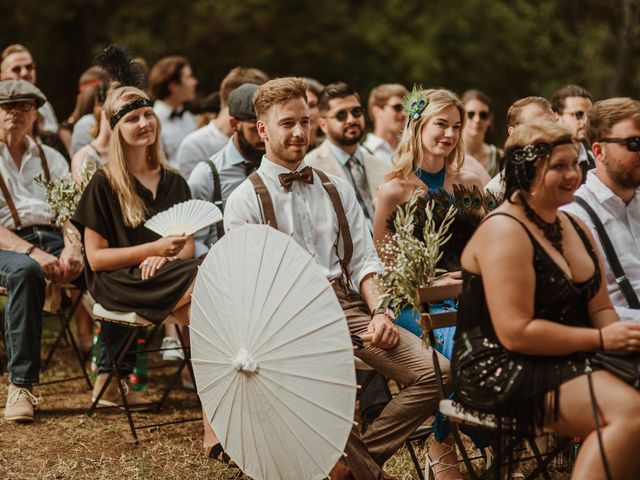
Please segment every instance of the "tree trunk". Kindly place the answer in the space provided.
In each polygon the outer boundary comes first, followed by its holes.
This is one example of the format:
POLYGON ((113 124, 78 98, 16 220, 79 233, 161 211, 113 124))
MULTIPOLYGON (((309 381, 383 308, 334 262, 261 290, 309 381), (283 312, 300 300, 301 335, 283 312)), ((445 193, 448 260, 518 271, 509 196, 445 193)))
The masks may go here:
POLYGON ((640 9, 639 0, 621 0, 621 4, 623 15, 623 24, 620 30, 615 66, 614 72, 607 86, 606 91, 607 97, 613 97, 618 95, 620 90, 620 85, 627 69, 627 65, 634 45, 640 9))

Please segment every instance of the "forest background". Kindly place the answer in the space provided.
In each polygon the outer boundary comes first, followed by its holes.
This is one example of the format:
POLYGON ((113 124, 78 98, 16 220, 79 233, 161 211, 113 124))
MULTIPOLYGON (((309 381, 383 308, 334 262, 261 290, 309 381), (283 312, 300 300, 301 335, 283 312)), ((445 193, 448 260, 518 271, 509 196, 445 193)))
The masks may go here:
POLYGON ((444 86, 460 93, 469 88, 479 88, 494 98, 495 124, 495 143, 503 140, 505 110, 515 99, 530 95, 550 97, 556 89, 568 83, 577 83, 589 89, 596 99, 618 96, 637 97, 640 90, 639 37, 640 0, 324 0, 312 2, 293 0, 1 0, 0 5, 0 49, 11 43, 22 43, 31 50, 38 66, 38 84, 53 103, 60 120, 66 118, 73 108, 79 74, 92 63, 93 56, 113 41, 126 47, 132 55, 144 57, 150 65, 165 55, 180 54, 189 57, 199 82, 198 93, 204 96, 218 89, 221 78, 237 65, 259 67, 272 76, 301 75, 315 78, 325 83, 343 79, 357 88, 365 98, 371 88, 379 83, 398 82, 410 86, 415 83, 430 87, 444 86))

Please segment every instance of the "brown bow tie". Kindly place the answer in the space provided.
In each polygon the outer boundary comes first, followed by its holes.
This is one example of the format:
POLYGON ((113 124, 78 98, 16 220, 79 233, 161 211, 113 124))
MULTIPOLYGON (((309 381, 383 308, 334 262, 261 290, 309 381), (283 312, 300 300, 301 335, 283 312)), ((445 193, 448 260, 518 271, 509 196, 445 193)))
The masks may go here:
POLYGON ((283 188, 287 191, 291 191, 291 188, 294 181, 301 181, 308 184, 313 184, 313 169, 309 166, 305 166, 302 170, 285 174, 279 174, 278 177, 281 184, 283 188))

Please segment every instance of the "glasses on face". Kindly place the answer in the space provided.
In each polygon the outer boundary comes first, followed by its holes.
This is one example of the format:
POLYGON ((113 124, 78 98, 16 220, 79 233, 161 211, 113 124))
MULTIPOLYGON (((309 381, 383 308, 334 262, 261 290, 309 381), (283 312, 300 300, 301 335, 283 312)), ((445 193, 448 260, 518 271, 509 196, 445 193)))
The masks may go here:
POLYGON ((11 70, 14 74, 18 75, 21 73, 22 69, 26 69, 29 72, 33 71, 36 67, 35 61, 31 63, 23 65, 18 65, 14 66, 11 70))
POLYGON ((404 111, 404 108, 402 104, 400 103, 396 103, 398 104, 389 104, 385 105, 385 107, 389 107, 393 109, 396 113, 400 113, 404 111))
POLYGON ((18 110, 24 112, 30 111, 34 104, 30 102, 10 102, 6 103, 0 104, 0 109, 5 111, 18 110))
POLYGON ((490 112, 488 111, 477 111, 479 112, 473 111, 467 111, 467 116, 469 120, 472 120, 476 114, 477 113, 480 119, 483 120, 488 120, 490 116, 490 112))
POLYGON ((337 111, 334 116, 328 116, 324 118, 334 118, 340 122, 344 122, 348 117, 349 113, 355 118, 359 118, 363 116, 364 112, 364 108, 362 106, 358 106, 346 111, 345 109, 337 111))
POLYGON ((631 137, 621 138, 613 137, 600 139, 599 142, 608 143, 624 143, 628 151, 633 152, 640 152, 640 136, 633 136, 631 137))
POLYGON ((574 116, 576 120, 581 120, 585 117, 586 113, 585 111, 576 111, 572 112, 564 112, 563 114, 565 115, 574 116))

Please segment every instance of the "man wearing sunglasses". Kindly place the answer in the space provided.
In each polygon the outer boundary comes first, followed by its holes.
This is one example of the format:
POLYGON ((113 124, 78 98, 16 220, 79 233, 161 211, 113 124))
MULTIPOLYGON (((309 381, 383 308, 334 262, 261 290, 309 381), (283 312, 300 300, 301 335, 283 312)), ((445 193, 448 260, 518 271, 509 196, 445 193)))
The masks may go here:
MULTIPOLYGON (((12 78, 25 80, 36 86, 36 64, 30 52, 25 46, 18 44, 12 44, 4 49, 1 56, 0 71, 0 80, 12 78)), ((42 118, 38 126, 38 130, 40 134, 48 136, 57 136, 59 132, 59 126, 57 118, 52 105, 47 101, 37 110, 42 118)), ((55 144, 54 148, 59 149, 59 145, 55 144)))
POLYGON ((595 103, 589 113, 586 130, 596 161, 595 169, 588 172, 585 184, 578 189, 575 195, 586 201, 586 208, 575 202, 567 206, 566 210, 576 214, 589 226, 602 252, 606 252, 594 220, 586 209, 590 207, 604 228, 619 262, 622 271, 615 273, 608 255, 603 255, 608 290, 617 312, 622 320, 640 321, 640 305, 637 300, 640 295, 640 102, 627 98, 613 98, 595 103))
POLYGON ((36 143, 30 135, 37 118, 37 109, 47 100, 41 91, 27 81, 11 79, 0 81, 0 286, 8 290, 7 310, 3 319, 9 378, 10 382, 4 416, 7 421, 33 422, 36 400, 31 391, 33 385, 38 383, 40 366, 40 349, 42 326, 42 312, 45 294, 45 279, 54 283, 69 282, 78 278, 82 272, 81 244, 77 230, 68 222, 63 226, 64 235, 51 224, 55 218, 47 202, 43 186, 33 180, 39 176, 52 180, 68 173, 68 165, 64 158, 52 148, 36 143))
POLYGON ((375 194, 386 173, 392 165, 390 161, 378 158, 370 153, 359 144, 363 136, 365 126, 364 109, 361 104, 359 95, 352 87, 343 82, 336 82, 326 86, 320 95, 318 106, 321 117, 318 124, 326 136, 326 141, 306 156, 305 161, 308 165, 347 180, 354 188, 358 202, 363 211, 370 232, 372 232, 375 194))
POLYGON ((583 175, 583 184, 586 178, 586 172, 595 167, 595 159, 586 138, 586 130, 587 114, 592 107, 592 95, 585 89, 577 85, 567 85, 556 92, 552 98, 552 106, 556 120, 562 125, 568 128, 580 142, 579 162, 583 175))
POLYGON ((400 84, 382 84, 374 88, 369 95, 368 103, 369 115, 374 125, 374 131, 368 134, 363 144, 364 148, 377 157, 391 162, 406 123, 406 115, 403 106, 403 99, 408 93, 407 88, 400 84))

